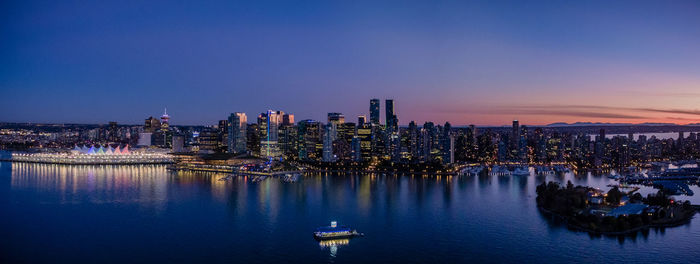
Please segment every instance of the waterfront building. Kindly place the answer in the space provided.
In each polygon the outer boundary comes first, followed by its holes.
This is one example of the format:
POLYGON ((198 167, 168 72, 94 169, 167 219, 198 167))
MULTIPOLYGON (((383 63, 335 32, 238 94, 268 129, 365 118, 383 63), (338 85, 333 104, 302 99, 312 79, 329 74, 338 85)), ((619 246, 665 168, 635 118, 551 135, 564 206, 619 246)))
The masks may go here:
POLYGON ((230 115, 228 118, 228 153, 245 153, 247 150, 247 117, 245 113, 240 112, 230 113, 230 115))
POLYGON ((213 153, 217 152, 219 144, 218 143, 218 131, 208 126, 206 129, 200 132, 197 138, 197 142, 196 144, 200 153, 213 153))

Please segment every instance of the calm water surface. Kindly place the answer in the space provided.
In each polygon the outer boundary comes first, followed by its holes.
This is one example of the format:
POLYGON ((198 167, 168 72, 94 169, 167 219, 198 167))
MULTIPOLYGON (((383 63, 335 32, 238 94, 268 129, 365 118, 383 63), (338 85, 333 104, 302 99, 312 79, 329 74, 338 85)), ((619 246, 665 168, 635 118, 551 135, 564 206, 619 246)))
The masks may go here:
MULTIPOLYGON (((253 184, 247 177, 220 182, 221 174, 170 172, 163 166, 72 166, 14 163, 0 163, 0 262, 137 262, 223 262, 246 263, 295 262, 315 263, 394 262, 448 263, 474 261, 489 263, 501 262, 552 263, 628 262, 634 260, 638 263, 688 263, 700 261, 700 222, 696 219, 681 227, 651 230, 627 237, 597 237, 571 231, 541 215, 535 206, 535 186, 546 179, 604 188, 613 181, 604 176, 574 175, 515 177, 420 177, 361 174, 323 174, 306 176, 296 183, 285 183, 275 178, 253 184), (328 224, 332 219, 350 225, 365 233, 366 237, 337 241, 335 245, 321 245, 311 237, 316 227, 328 224)), ((696 197, 679 197, 698 202, 696 197)))

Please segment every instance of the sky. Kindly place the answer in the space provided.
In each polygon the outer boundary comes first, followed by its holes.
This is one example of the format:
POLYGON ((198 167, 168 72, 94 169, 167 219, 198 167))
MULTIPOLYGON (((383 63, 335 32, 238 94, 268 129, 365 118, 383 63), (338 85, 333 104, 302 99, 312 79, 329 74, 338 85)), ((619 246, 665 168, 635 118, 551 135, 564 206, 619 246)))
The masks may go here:
POLYGON ((0 1, 0 122, 107 123, 141 124, 148 116, 160 116, 166 107, 174 125, 211 125, 233 112, 246 112, 250 121, 269 108, 295 114, 296 120, 311 119, 325 121, 327 112, 342 112, 353 122, 357 115, 368 115, 370 98, 382 99, 382 121, 385 98, 393 99, 400 124, 430 121, 455 125, 505 125, 518 118, 521 124, 539 125, 557 122, 672 123, 700 123, 700 1, 302 1, 60 1, 0 1))

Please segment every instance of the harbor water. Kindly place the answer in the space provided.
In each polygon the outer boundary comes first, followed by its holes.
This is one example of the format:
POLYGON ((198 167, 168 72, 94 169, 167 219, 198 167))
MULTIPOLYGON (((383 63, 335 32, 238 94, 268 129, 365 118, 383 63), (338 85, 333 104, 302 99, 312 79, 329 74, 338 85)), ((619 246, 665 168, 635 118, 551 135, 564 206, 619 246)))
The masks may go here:
MULTIPOLYGON (((535 205, 535 186, 547 180, 597 187, 605 190, 615 181, 603 175, 574 174, 515 176, 414 176, 385 174, 319 173, 304 175, 293 183, 272 177, 256 182, 247 177, 232 177, 224 181, 225 174, 168 171, 164 165, 124 166, 78 166, 1 162, 0 168, 0 262, 63 263, 67 262, 114 263, 184 262, 189 263, 347 263, 367 262, 388 263, 449 263, 473 261, 479 263, 607 263, 622 262, 649 263, 691 263, 700 260, 700 223, 696 217, 689 223, 675 228, 653 229, 633 235, 617 237, 597 236, 569 230, 560 223, 542 215, 535 205), (315 241, 313 231, 331 221, 354 228, 366 236, 335 241, 315 241)), ((676 196, 680 200, 689 199, 700 205, 698 186, 691 186, 696 196, 676 196)), ((643 194, 656 191, 646 187, 641 190, 643 194)))

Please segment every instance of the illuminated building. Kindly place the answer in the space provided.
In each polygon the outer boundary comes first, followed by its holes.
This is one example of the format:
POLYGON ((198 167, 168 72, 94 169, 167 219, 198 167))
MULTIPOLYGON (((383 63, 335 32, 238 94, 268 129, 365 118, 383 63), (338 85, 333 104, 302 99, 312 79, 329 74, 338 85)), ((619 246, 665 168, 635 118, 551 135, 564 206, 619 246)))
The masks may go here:
POLYGON ((372 125, 367 123, 361 124, 363 125, 358 125, 357 130, 357 141, 359 141, 360 155, 361 159, 365 160, 369 160, 371 158, 372 146, 372 125))
POLYGON ((373 124, 379 125, 380 123, 380 100, 378 99, 371 99, 370 102, 370 123, 373 124))
POLYGON ((258 120, 264 120, 264 123, 262 124, 265 128, 260 130, 265 130, 264 137, 261 137, 260 146, 260 155, 269 158, 280 157, 281 155, 278 144, 278 129, 280 118, 275 111, 269 110, 268 109, 267 113, 262 113, 258 120))
POLYGON ((343 114, 341 113, 328 113, 328 123, 331 123, 337 126, 337 125, 341 124, 345 122, 345 118, 343 114))
POLYGON ((336 139, 337 134, 336 127, 335 123, 329 123, 324 126, 323 143, 323 152, 322 161, 327 162, 331 162, 335 161, 335 157, 333 154, 333 143, 336 139))
POLYGON ((319 122, 312 120, 303 120, 297 123, 298 132, 297 133, 297 144, 298 156, 300 160, 317 160, 321 155, 320 149, 322 150, 321 133, 321 125, 319 122), (321 144, 321 148, 317 147, 321 144))
POLYGON ((245 113, 240 112, 230 113, 230 115, 228 118, 228 153, 245 153, 247 150, 246 138, 247 124, 247 117, 245 113))
POLYGON ((87 146, 79 147, 76 145, 73 149, 67 152, 39 153, 12 153, 12 161, 19 162, 45 163, 58 164, 84 165, 131 164, 160 164, 173 162, 172 156, 163 152, 153 152, 141 150, 137 151, 130 151, 128 145, 113 148, 108 145, 106 149, 101 145, 96 149, 94 145, 87 149, 87 146))

